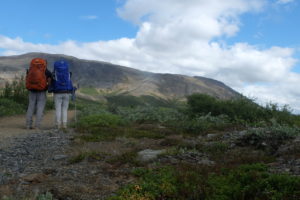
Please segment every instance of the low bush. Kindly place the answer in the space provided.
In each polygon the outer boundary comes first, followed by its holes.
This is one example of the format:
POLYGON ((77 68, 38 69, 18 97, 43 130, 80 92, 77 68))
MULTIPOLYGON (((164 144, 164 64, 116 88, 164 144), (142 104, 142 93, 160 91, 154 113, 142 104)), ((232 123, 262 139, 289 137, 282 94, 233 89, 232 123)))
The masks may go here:
POLYGON ((139 160, 138 162, 137 156, 138 156, 136 151, 135 150, 131 151, 122 153, 124 154, 113 156, 112 156, 106 161, 111 164, 116 164, 120 165, 124 164, 128 164, 132 166, 140 166, 141 164, 139 160))
POLYGON ((225 171, 221 174, 216 174, 209 177, 208 183, 210 187, 209 191, 208 200, 222 199, 223 200, 238 200, 242 199, 257 200, 295 200, 300 198, 300 178, 291 176, 284 174, 274 174, 270 173, 265 165, 261 164, 255 164, 251 165, 244 165, 237 168, 237 169, 225 171))
POLYGON ((26 107, 25 105, 21 104, 18 103, 13 100, 5 98, 0 98, 0 117, 13 115, 17 114, 21 114, 25 113, 26 107))
POLYGON ((175 102, 171 101, 169 101, 156 97, 148 95, 144 95, 137 97, 138 96, 127 95, 123 94, 125 95, 119 95, 107 96, 106 98, 108 102, 109 107, 112 109, 116 108, 117 107, 129 107, 133 108, 139 106, 145 106, 164 107, 169 107, 173 106, 175 102))
POLYGON ((6 83, 4 88, 0 89, 0 117, 2 116, 6 116, 25 113, 27 104, 28 102, 28 92, 25 87, 25 83, 24 76, 20 78, 15 80, 15 81, 6 83))
MULTIPOLYGON (((24 77, 19 77, 21 78, 17 78, 12 82, 8 82, 6 83, 4 88, 0 89, 0 117, 3 116, 7 116, 17 114, 21 114, 25 113, 28 105, 28 95, 29 93, 25 86, 25 81, 24 77)), ((54 101, 48 99, 46 102, 45 109, 47 110, 54 109, 54 101)))
POLYGON ((175 109, 170 108, 158 107, 145 106, 143 107, 139 106, 135 108, 121 107, 118 109, 117 114, 121 116, 125 119, 131 122, 140 123, 156 123, 163 124, 179 120, 183 117, 184 117, 182 113, 179 112, 175 109))
POLYGON ((274 153, 280 146, 280 145, 285 143, 287 140, 292 139, 299 135, 300 135, 300 130, 299 128, 295 126, 296 127, 285 125, 281 125, 277 122, 273 122, 271 126, 269 126, 258 128, 249 129, 246 134, 239 138, 237 144, 241 146, 245 146, 249 145, 254 146, 259 149, 265 149, 269 151, 270 153, 274 153))
POLYGON ((70 102, 70 106, 73 108, 75 108, 76 105, 76 109, 80 111, 80 113, 79 118, 91 115, 102 114, 107 113, 111 113, 109 112, 108 112, 106 107, 102 103, 94 101, 82 99, 79 98, 75 100, 77 101, 72 101, 70 102))
POLYGON ((70 158, 68 162, 69 164, 73 164, 78 163, 84 160, 85 159, 87 159, 91 161, 91 160, 95 161, 96 160, 101 160, 105 159, 105 157, 109 154, 107 154, 100 152, 90 151, 86 151, 88 152, 82 152, 77 154, 70 158))
POLYGON ((87 132, 94 133, 103 128, 112 128, 116 127, 120 125, 124 125, 125 123, 120 116, 108 113, 104 113, 102 114, 89 115, 87 116, 81 117, 79 121, 78 120, 77 129, 78 129, 82 132, 87 132))
POLYGON ((176 129, 177 131, 186 133, 191 134, 196 134, 196 135, 204 133, 213 130, 223 130, 229 127, 233 126, 233 125, 229 120, 227 116, 223 115, 215 116, 211 116, 210 113, 209 114, 200 116, 196 116, 192 118, 185 116, 180 119, 168 122, 168 126, 176 129))
POLYGON ((228 117, 224 115, 216 116, 211 116, 211 114, 194 116, 192 118, 184 113, 178 110, 173 108, 153 107, 142 107, 138 106, 140 107, 132 108, 120 107, 117 112, 118 115, 122 116, 126 121, 140 124, 147 123, 162 124, 160 125, 166 126, 174 130, 174 131, 187 133, 198 134, 211 130, 222 130, 233 125, 230 122, 228 117))
POLYGON ((264 107, 259 105, 252 100, 244 97, 234 98, 236 99, 225 100, 217 99, 211 96, 204 94, 194 94, 187 97, 188 110, 191 116, 205 115, 209 113, 213 116, 225 115, 228 116, 231 121, 237 122, 245 124, 250 123, 257 123, 262 121, 269 122, 272 118, 282 124, 287 124, 292 125, 295 121, 295 116, 291 113, 290 109, 286 106, 280 109, 276 104, 269 104, 264 107))
POLYGON ((12 82, 8 82, 6 83, 4 88, 1 90, 0 94, 0 98, 6 98, 14 101, 20 104, 25 105, 27 104, 28 100, 28 91, 25 86, 25 81, 24 77, 21 77, 16 79, 12 82))
POLYGON ((139 178, 136 182, 120 189, 115 196, 109 198, 109 200, 142 199, 148 200, 163 199, 185 199, 222 200, 239 200, 243 199, 252 200, 295 200, 300 198, 300 178, 291 176, 284 174, 274 174, 270 173, 265 165, 261 164, 254 164, 250 165, 243 165, 234 169, 223 169, 221 173, 208 174, 205 169, 190 167, 189 169, 180 167, 164 167, 156 169, 149 169, 137 168, 133 173, 139 178))
POLYGON ((54 199, 53 195, 49 192, 44 193, 46 194, 42 194, 37 197, 37 200, 53 200, 54 199))

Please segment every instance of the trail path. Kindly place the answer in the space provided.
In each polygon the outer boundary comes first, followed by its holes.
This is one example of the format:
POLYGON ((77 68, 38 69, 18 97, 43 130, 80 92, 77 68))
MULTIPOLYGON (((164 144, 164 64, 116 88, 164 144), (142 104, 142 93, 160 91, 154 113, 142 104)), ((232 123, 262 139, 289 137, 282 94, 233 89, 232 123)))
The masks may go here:
MULTIPOLYGON (((105 161, 112 158, 109 154, 104 157, 94 160, 85 159, 81 161, 71 162, 78 155, 83 155, 79 152, 85 152, 84 147, 75 141, 76 132, 71 128, 66 131, 54 129, 54 111, 49 111, 44 116, 42 130, 25 130, 25 115, 0 118, 0 199, 8 197, 12 197, 12 199, 24 199, 24 197, 35 197, 39 194, 44 194, 49 191, 57 199, 82 200, 99 199, 105 199, 118 189, 120 185, 127 184, 131 179, 129 177, 129 165, 120 169, 105 161)), ((100 150, 110 145, 103 142, 96 145, 100 150)), ((75 116, 75 111, 69 111, 68 116, 70 122, 75 116)))
MULTIPOLYGON (((22 136, 30 134, 37 132, 37 130, 27 130, 25 126, 25 114, 21 115, 19 115, 7 117, 0 118, 0 142, 8 138, 13 138, 15 137, 22 136)), ((54 125, 54 117, 55 115, 54 111, 49 111, 47 112, 46 112, 43 118, 42 125, 42 130, 46 130, 53 129, 54 125)), ((68 114, 68 121, 71 121, 74 117, 75 116, 75 112, 69 109, 68 114)))

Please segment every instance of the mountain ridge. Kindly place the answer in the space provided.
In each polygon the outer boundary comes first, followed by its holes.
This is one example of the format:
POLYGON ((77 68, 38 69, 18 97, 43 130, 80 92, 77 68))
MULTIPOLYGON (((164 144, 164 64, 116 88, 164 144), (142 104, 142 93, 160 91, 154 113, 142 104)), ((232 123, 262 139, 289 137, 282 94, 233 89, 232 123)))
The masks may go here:
POLYGON ((97 92, 93 95, 100 95, 113 93, 116 94, 128 94, 136 96, 147 95, 156 96, 165 99, 170 99, 175 98, 179 99, 184 98, 188 95, 195 93, 203 93, 214 96, 221 99, 228 99, 240 96, 240 94, 220 81, 204 77, 196 76, 190 76, 178 74, 158 73, 149 72, 131 68, 102 61, 80 59, 72 56, 61 54, 53 54, 33 52, 21 55, 11 56, 0 56, 0 84, 4 85, 4 82, 14 79, 15 77, 25 75, 26 70, 28 67, 31 59, 35 57, 40 57, 48 60, 48 69, 51 70, 54 62, 59 59, 66 59, 70 64, 74 82, 82 88, 95 88, 97 92))

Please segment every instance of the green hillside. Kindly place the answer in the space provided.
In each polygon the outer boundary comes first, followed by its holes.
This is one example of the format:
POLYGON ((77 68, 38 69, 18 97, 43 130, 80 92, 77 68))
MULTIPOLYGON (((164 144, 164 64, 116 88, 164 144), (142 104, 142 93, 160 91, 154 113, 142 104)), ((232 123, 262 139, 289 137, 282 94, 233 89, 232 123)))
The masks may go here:
MULTIPOLYGON (((292 200, 300 199, 300 184, 299 171, 285 171, 286 167, 280 160, 299 160, 300 150, 297 142, 300 135, 300 116, 292 113, 288 106, 280 107, 275 104, 260 106, 250 99, 244 97, 226 100, 222 100, 203 94, 193 94, 187 97, 187 101, 167 100, 151 96, 137 96, 123 95, 111 95, 105 96, 107 102, 79 99, 71 103, 70 109, 76 109, 78 114, 70 130, 74 130, 75 138, 72 144, 74 149, 69 158, 67 167, 84 166, 89 165, 98 166, 109 165, 109 173, 116 173, 121 184, 110 190, 110 194, 105 198, 111 200, 149 200, 172 199, 234 200, 281 200, 285 199, 292 200), (158 153, 150 159, 143 157, 145 152, 158 153), (113 147, 117 154, 102 146, 113 147)), ((25 113, 27 94, 21 83, 15 82, 7 85, 0 93, 1 111, 0 116, 13 115, 19 113, 25 113)), ((40 194, 35 199, 58 199, 63 197, 58 194, 50 192, 40 194)), ((69 190, 68 196, 72 197, 76 192, 74 188, 69 190)), ((97 191, 89 192, 84 195, 96 196, 97 191)), ((94 93, 94 89, 88 89, 86 93, 94 93)), ((291 164, 291 168, 300 166, 291 164)))

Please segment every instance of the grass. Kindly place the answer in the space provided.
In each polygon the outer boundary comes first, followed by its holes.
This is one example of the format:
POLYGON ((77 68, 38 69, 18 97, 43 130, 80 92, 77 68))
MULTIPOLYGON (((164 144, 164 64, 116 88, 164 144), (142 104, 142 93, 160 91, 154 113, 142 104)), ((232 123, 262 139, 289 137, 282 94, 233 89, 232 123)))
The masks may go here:
POLYGON ((108 113, 104 113, 100 114, 94 114, 81 117, 77 125, 76 126, 78 131, 82 133, 80 138, 86 141, 92 142, 109 140, 113 140, 117 137, 144 138, 143 137, 155 139, 160 139, 165 137, 165 133, 158 129, 152 128, 149 130, 145 130, 138 127, 133 124, 129 124, 126 120, 122 119, 119 115, 108 113))
POLYGON ((28 92, 25 87, 25 81, 24 77, 22 77, 17 79, 12 82, 8 82, 4 85, 6 86, 0 90, 0 117, 4 116, 8 116, 17 114, 21 114, 25 113, 27 105, 28 99, 28 92))
POLYGON ((108 198, 110 200, 145 199, 153 200, 158 199, 193 199, 216 200, 239 200, 243 199, 252 200, 295 200, 300 198, 300 178, 291 176, 284 174, 273 174, 269 172, 267 166, 262 164, 252 164, 250 165, 243 165, 236 168, 230 169, 223 168, 220 172, 215 172, 211 169, 185 165, 186 166, 166 166, 152 169, 142 168, 135 169, 133 173, 137 178, 136 182, 123 187, 119 190, 115 196, 108 198))
POLYGON ((74 164, 79 163, 84 160, 86 159, 90 161, 98 161, 102 160, 106 158, 107 154, 105 154, 101 152, 90 151, 88 152, 82 152, 70 158, 68 162, 70 164, 74 164))
POLYGON ((109 107, 113 108, 116 107, 130 107, 132 108, 140 106, 144 106, 163 107, 171 107, 175 105, 176 105, 175 101, 169 101, 161 98, 148 95, 143 95, 138 97, 136 96, 128 95, 122 94, 124 95, 112 95, 106 96, 107 102, 108 100, 109 107))
POLYGON ((109 159, 106 161, 111 164, 115 164, 119 165, 128 164, 132 166, 140 166, 141 164, 137 159, 137 151, 135 150, 131 150, 133 151, 124 152, 123 154, 115 156, 113 156, 109 159))
MULTIPOLYGON (((202 156, 214 162, 213 166, 197 165, 189 163, 174 163, 170 166, 160 164, 159 160, 144 165, 137 160, 137 145, 131 146, 132 151, 127 151, 118 156, 108 155, 94 151, 86 152, 80 152, 69 159, 69 164, 75 164, 84 161, 91 162, 95 161, 106 162, 116 166, 126 165, 134 170, 132 174, 136 181, 121 188, 116 194, 108 199, 134 199, 138 200, 145 199, 178 199, 237 200, 241 199, 274 200, 284 199, 295 200, 300 198, 300 182, 299 178, 283 174, 272 174, 264 163, 270 163, 276 161, 276 155, 271 153, 265 148, 261 148, 260 144, 265 143, 277 148, 281 145, 298 136, 300 123, 299 116, 293 115, 287 107, 280 108, 276 105, 259 106, 251 100, 245 98, 229 100, 222 100, 204 95, 196 94, 189 96, 186 104, 173 102, 169 106, 167 101, 148 96, 136 97, 125 95, 118 96, 114 95, 108 96, 108 104, 78 99, 76 103, 80 114, 75 130, 80 133, 78 137, 87 142, 114 140, 119 137, 135 138, 138 143, 143 138, 150 138, 157 141, 156 147, 169 149, 159 158, 183 155, 197 155, 199 160, 202 156), (228 130, 234 130, 240 127, 250 130, 236 142, 237 146, 232 149, 231 144, 216 138, 200 142, 197 137, 211 132, 219 135, 228 130)), ((24 112, 26 108, 27 96, 26 91, 18 93, 17 88, 24 86, 14 83, 2 90, 0 97, 0 116, 17 114, 18 111, 24 112)), ((92 88, 86 88, 82 90, 87 94, 96 94, 97 90, 92 88)), ((40 199, 52 199, 48 194, 40 195, 40 199)))
MULTIPOLYGON (((28 104, 28 96, 29 92, 28 91, 25 87, 25 81, 24 77, 19 77, 21 78, 17 78, 12 82, 8 82, 6 83, 4 88, 0 88, 0 117, 7 116, 9 116, 19 114, 24 114, 26 111, 28 104)), ((52 99, 47 99, 45 109, 47 110, 54 109, 54 103, 52 99)))
POLYGON ((95 89, 97 88, 87 87, 83 87, 85 88, 80 88, 80 90, 79 90, 81 93, 93 96, 95 96, 99 95, 99 92, 95 89))
POLYGON ((15 115, 17 114, 21 114, 25 113, 26 107, 25 105, 21 104, 18 103, 13 100, 5 98, 0 98, 0 117, 7 116, 15 115))
POLYGON ((4 197, 0 199, 3 200, 53 200, 54 198, 52 193, 48 192, 44 193, 46 194, 39 194, 38 196, 25 198, 20 199, 19 197, 18 199, 11 197, 4 197))
MULTIPOLYGON (((168 147, 168 151, 159 158, 170 157, 183 154, 192 155, 202 155, 215 164, 211 166, 199 165, 183 162, 170 166, 153 162, 146 167, 137 161, 137 150, 132 150, 104 161, 119 166, 125 164, 135 169, 133 175, 137 177, 135 182, 125 186, 109 199, 154 199, 180 199, 235 200, 243 199, 252 200, 296 199, 300 198, 299 186, 300 182, 299 178, 284 174, 272 174, 264 163, 270 163, 275 161, 276 157, 263 149, 246 144, 232 148, 229 143, 215 138, 205 142, 198 142, 194 145, 185 144, 182 139, 166 138, 170 135, 182 135, 195 140, 200 135, 212 132, 221 136, 223 131, 236 129, 241 127, 246 128, 254 126, 247 134, 241 137, 242 142, 250 141, 249 137, 259 138, 255 142, 278 140, 277 146, 299 135, 299 129, 294 120, 298 118, 285 109, 280 110, 276 106, 264 107, 257 105, 252 100, 241 99, 226 101, 209 98, 204 99, 198 95, 190 97, 185 107, 178 108, 147 106, 116 106, 112 111, 111 108, 91 109, 92 114, 86 113, 79 121, 79 129, 82 133, 81 138, 87 141, 113 140, 117 137, 129 137, 138 139, 143 138, 161 139, 160 147, 168 147)), ((80 161, 90 156, 80 155, 73 160, 80 161)), ((130 102, 134 102, 137 98, 129 98, 130 102)))
POLYGON ((118 137, 123 137, 141 139, 141 138, 160 139, 165 138, 165 136, 163 133, 157 132, 150 130, 139 130, 133 127, 99 127, 95 128, 90 128, 86 130, 85 129, 85 133, 83 133, 78 137, 85 141, 90 142, 109 141, 113 140, 118 137), (92 132, 87 132, 90 130, 92 132))
POLYGON ((187 97, 188 110, 191 116, 202 115, 209 113, 213 116, 226 115, 232 121, 245 124, 254 124, 262 122, 262 121, 268 123, 274 119, 281 124, 287 124, 291 125, 299 122, 299 116, 293 115, 290 110, 288 106, 284 106, 281 108, 276 104, 269 104, 264 107, 257 104, 253 100, 243 97, 227 100, 216 99, 216 98, 203 94, 194 94, 187 97))

